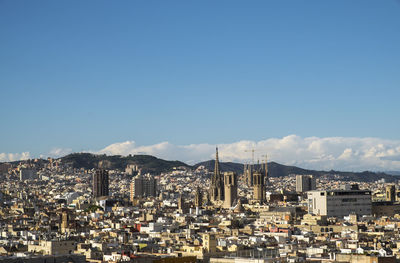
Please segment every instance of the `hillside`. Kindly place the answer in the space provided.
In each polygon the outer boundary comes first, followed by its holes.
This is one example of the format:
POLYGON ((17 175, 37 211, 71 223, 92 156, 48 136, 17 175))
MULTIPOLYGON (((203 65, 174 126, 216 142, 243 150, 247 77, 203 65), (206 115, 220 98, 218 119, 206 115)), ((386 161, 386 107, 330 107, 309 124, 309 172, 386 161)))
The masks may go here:
MULTIPOLYGON (((287 176, 291 174, 296 174, 313 175, 318 177, 323 175, 332 177, 336 176, 343 180, 350 181, 371 182, 379 180, 384 179, 388 182, 393 182, 398 180, 398 177, 391 175, 383 173, 378 173, 366 171, 362 172, 351 172, 333 171, 335 170, 328 171, 324 171, 310 170, 304 169, 294 166, 288 166, 284 165, 274 162, 268 162, 269 177, 282 177, 287 176)), ((222 172, 229 171, 233 171, 239 174, 243 173, 244 165, 239 163, 227 162, 228 163, 220 162, 220 169, 222 172)), ((215 163, 216 162, 213 160, 202 162, 193 166, 196 168, 202 165, 210 171, 214 171, 215 163)))
POLYGON ((89 169, 98 168, 101 161, 109 169, 119 169, 124 170, 128 164, 135 164, 142 168, 144 172, 148 172, 158 174, 172 170, 175 166, 176 167, 180 166, 191 167, 186 164, 182 162, 178 161, 169 161, 157 158, 153 156, 147 155, 133 155, 125 156, 115 155, 111 156, 103 155, 98 155, 87 153, 75 153, 59 158, 63 162, 61 163, 70 164, 75 168, 82 168, 89 169))
MULTIPOLYGON (((195 169, 200 166, 203 166, 211 172, 214 171, 215 161, 211 160, 199 163, 193 166, 190 166, 180 161, 171 161, 160 159, 156 157, 148 155, 133 155, 125 156, 115 155, 111 156, 86 153, 73 153, 60 158, 61 162, 65 164, 69 164, 76 168, 92 169, 98 168, 101 163, 104 168, 124 170, 128 164, 134 164, 140 167, 144 173, 148 173, 158 174, 170 171, 175 167, 182 166, 195 169)), ((388 182, 395 182, 400 178, 396 175, 379 172, 371 172, 369 171, 359 172, 325 171, 321 171, 304 169, 294 166, 288 166, 273 162, 268 163, 269 177, 283 177, 292 174, 305 174, 317 176, 328 176, 334 180, 338 179, 350 181, 371 182, 384 179, 388 182)), ((244 165, 240 163, 228 162, 220 162, 220 169, 222 172, 229 171, 233 171, 239 174, 243 174, 244 165)), ((41 162, 47 162, 47 160, 38 160, 41 162)), ((31 160, 22 161, 23 162, 30 162, 31 160)), ((21 161, 12 163, 15 165, 21 161)))

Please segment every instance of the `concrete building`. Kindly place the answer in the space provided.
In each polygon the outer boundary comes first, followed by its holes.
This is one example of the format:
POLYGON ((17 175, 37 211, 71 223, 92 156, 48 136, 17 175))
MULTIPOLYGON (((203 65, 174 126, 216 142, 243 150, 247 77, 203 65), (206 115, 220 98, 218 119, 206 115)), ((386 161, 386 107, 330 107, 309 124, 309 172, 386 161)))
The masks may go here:
POLYGON ((54 240, 48 241, 42 240, 37 243, 32 244, 28 244, 28 251, 30 252, 39 253, 39 252, 44 255, 62 255, 71 254, 75 249, 75 241, 61 240, 54 240))
POLYGON ((302 193, 305 192, 313 190, 316 190, 316 178, 311 175, 296 175, 296 192, 302 193))
POLYGON ((11 166, 11 165, 7 163, 4 163, 0 164, 0 175, 5 174, 6 174, 11 166))
POLYGON ((391 202, 395 202, 396 198, 396 190, 395 185, 387 185, 385 188, 386 197, 386 201, 391 202))
POLYGON ((196 188, 195 199, 195 207, 202 207, 203 203, 203 196, 201 192, 199 187, 196 188))
POLYGON ((97 169, 93 175, 93 196, 96 198, 103 196, 108 196, 109 194, 109 176, 108 171, 107 171, 103 169, 99 169, 98 171, 97 169))
POLYGON ((178 209, 179 213, 185 214, 189 212, 189 207, 186 205, 185 200, 184 200, 182 195, 180 195, 178 199, 178 209))
POLYGON ((0 263, 62 263, 66 262, 83 263, 87 262, 84 255, 81 255, 72 254, 68 255, 52 255, 54 256, 46 255, 31 255, 24 257, 0 257, 0 263))
POLYGON ((25 168, 21 168, 19 172, 20 180, 20 181, 36 179, 37 178, 37 174, 36 170, 32 169, 25 168))
POLYGON ((372 205, 372 215, 379 217, 386 216, 393 216, 397 214, 400 215, 400 204, 389 201, 382 201, 380 202, 373 202, 372 205))
POLYGON ((237 187, 238 189, 237 181, 237 177, 235 173, 233 172, 225 172, 224 175, 224 192, 225 196, 223 208, 228 208, 232 207, 237 198, 237 187))
POLYGON ((202 244, 203 248, 206 253, 214 253, 218 250, 216 250, 217 244, 217 240, 215 234, 216 233, 203 233, 202 236, 202 244))
POLYGON ((153 175, 148 174, 144 175, 144 176, 140 174, 132 179, 130 186, 130 199, 132 202, 135 198, 150 197, 155 197, 157 193, 157 184, 156 180, 153 175))
POLYGON ((326 190, 324 191, 311 191, 307 192, 308 200, 308 208, 310 214, 321 215, 325 215, 329 217, 342 217, 347 216, 350 214, 355 214, 359 216, 366 215, 371 215, 371 207, 372 203, 371 198, 371 191, 365 190, 326 190))
POLYGON ((382 257, 375 255, 368 255, 348 254, 337 254, 336 257, 336 262, 340 262, 359 263, 395 263, 397 258, 393 257, 382 257))
POLYGON ((133 175, 137 175, 137 174, 139 170, 139 169, 138 165, 132 164, 128 164, 125 169, 125 173, 132 176, 133 175))

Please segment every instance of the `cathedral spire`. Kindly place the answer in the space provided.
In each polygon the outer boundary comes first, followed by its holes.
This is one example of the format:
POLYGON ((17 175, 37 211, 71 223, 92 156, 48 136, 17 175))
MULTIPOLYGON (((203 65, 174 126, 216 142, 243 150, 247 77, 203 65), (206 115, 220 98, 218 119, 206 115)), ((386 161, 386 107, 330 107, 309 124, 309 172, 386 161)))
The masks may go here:
POLYGON ((215 164, 214 173, 212 177, 210 191, 211 201, 223 201, 224 199, 224 181, 221 175, 219 167, 218 148, 217 146, 216 148, 216 153, 215 164))
POLYGON ((218 147, 216 147, 216 156, 215 163, 214 174, 216 178, 219 178, 220 173, 219 168, 219 164, 218 151, 218 147))

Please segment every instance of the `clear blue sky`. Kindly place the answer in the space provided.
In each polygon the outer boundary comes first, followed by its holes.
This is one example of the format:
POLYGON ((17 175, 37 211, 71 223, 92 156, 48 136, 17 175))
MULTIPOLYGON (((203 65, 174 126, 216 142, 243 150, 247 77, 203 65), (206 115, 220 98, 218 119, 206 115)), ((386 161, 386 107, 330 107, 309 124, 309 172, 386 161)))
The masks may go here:
POLYGON ((167 141, 177 144, 202 143, 227 143, 243 139, 258 140, 295 134, 302 136, 329 136, 376 137, 400 140, 400 1, 376 1, 337 1, 233 1, 171 1, 38 1, 0 0, 0 152, 22 152, 43 153, 54 147, 64 147, 79 151, 85 149, 96 150, 115 142, 134 140, 139 144, 150 144, 167 141))

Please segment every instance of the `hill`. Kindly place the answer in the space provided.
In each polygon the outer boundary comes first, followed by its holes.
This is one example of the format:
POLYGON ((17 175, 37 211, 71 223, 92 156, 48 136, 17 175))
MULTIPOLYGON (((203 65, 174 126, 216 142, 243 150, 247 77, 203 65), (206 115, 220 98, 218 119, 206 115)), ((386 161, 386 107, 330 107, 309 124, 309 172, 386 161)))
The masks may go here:
POLYGON ((117 169, 124 170, 128 164, 133 164, 137 165, 143 169, 143 172, 148 172, 156 174, 163 172, 171 171, 175 167, 183 166, 191 168, 186 164, 179 161, 169 161, 157 158, 153 156, 147 155, 131 155, 125 156, 115 155, 111 156, 103 155, 99 155, 87 153, 74 153, 60 158, 61 162, 65 164, 71 164, 75 168, 82 168, 89 169, 98 168, 101 162, 106 168, 111 169, 117 169))
MULTIPOLYGON (((335 170, 328 171, 324 171, 310 170, 304 169, 294 166, 288 166, 284 165, 274 162, 269 162, 268 165, 269 177, 282 177, 287 176, 291 174, 310 175, 318 176, 329 176, 333 178, 338 178, 342 180, 349 181, 371 182, 379 180, 384 179, 388 182, 393 182, 398 180, 398 177, 384 173, 377 173, 368 171, 360 172, 351 172, 333 171, 335 170)), ((222 172, 229 171, 233 171, 239 174, 243 173, 244 165, 239 163, 227 162, 220 162, 220 169, 222 172)), ((210 160, 208 161, 202 162, 195 165, 192 167, 196 168, 202 165, 203 166, 210 171, 214 171, 215 164, 215 160, 210 160)))
MULTIPOLYGON (((174 167, 179 167, 181 166, 195 169, 201 165, 210 171, 214 171, 215 160, 211 160, 199 163, 193 166, 190 166, 180 161, 171 161, 165 160, 149 155, 130 155, 126 156, 116 155, 109 156, 104 154, 102 155, 87 153, 73 153, 60 158, 61 162, 65 164, 69 164, 75 168, 80 168, 89 169, 98 168, 101 163, 106 169, 115 169, 124 170, 128 164, 134 164, 140 167, 144 173, 148 173, 158 174, 165 172, 172 171, 174 167)), ((288 166, 273 162, 268 163, 269 177, 282 177, 294 174, 301 174, 318 176, 327 176, 333 179, 338 179, 350 181, 369 182, 373 182, 384 178, 388 182, 394 182, 398 180, 398 176, 381 172, 371 172, 369 171, 359 172, 325 171, 321 171, 304 169, 294 166, 288 166)), ((220 169, 222 172, 229 171, 233 171, 239 174, 243 174, 244 165, 240 163, 230 162, 220 162, 220 169)), ((22 161, 12 162, 14 165, 22 161)), ((47 160, 38 160, 41 162, 47 162, 47 160)), ((27 160, 24 162, 29 162, 32 160, 27 160)))

